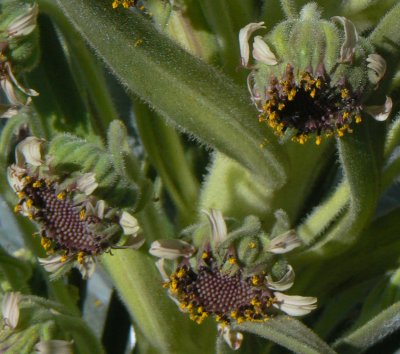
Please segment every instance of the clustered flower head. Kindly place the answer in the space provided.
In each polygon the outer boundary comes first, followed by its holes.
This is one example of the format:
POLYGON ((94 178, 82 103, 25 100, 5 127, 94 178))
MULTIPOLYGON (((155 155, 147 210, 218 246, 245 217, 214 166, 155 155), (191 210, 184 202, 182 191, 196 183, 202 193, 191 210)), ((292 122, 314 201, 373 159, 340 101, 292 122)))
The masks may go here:
POLYGON ((248 78, 248 86, 252 100, 259 111, 259 121, 271 127, 278 136, 290 135, 293 141, 303 144, 312 136, 315 140, 318 146, 324 137, 336 136, 341 137, 346 133, 351 133, 355 125, 361 123, 366 112, 378 120, 385 120, 391 112, 392 102, 389 97, 382 106, 369 107, 364 104, 371 92, 376 88, 386 71, 386 62, 379 54, 375 53, 371 44, 359 36, 353 23, 344 17, 333 17, 331 21, 322 20, 315 3, 306 5, 302 10, 299 18, 286 20, 275 27, 271 32, 264 36, 255 36, 252 45, 252 57, 255 64, 250 64, 250 38, 254 32, 265 28, 263 22, 247 24, 239 33, 242 66, 253 69, 248 78), (335 22, 343 26, 343 32, 337 27, 335 22))
POLYGON ((95 175, 91 173, 59 173, 52 164, 52 157, 41 152, 45 147, 45 142, 35 137, 29 137, 17 145, 16 152, 16 163, 8 168, 8 182, 17 194, 19 201, 15 208, 16 212, 36 222, 40 227, 41 244, 49 257, 40 261, 48 271, 53 272, 58 276, 74 265, 81 271, 84 277, 88 277, 93 273, 95 264, 95 257, 107 252, 112 248, 138 248, 143 244, 144 240, 139 233, 139 227, 136 219, 127 212, 107 206, 105 200, 100 200, 93 195, 98 185, 95 175), (119 245, 123 234, 130 238, 124 245, 119 245))
POLYGON ((200 324, 211 315, 216 320, 220 333, 232 348, 237 349, 240 345, 242 335, 231 330, 231 325, 235 323, 240 324, 246 321, 262 323, 281 311, 293 316, 305 315, 316 308, 317 298, 286 295, 283 291, 288 290, 294 282, 294 270, 279 255, 288 252, 301 244, 293 230, 288 231, 271 239, 261 231, 259 221, 254 217, 247 218, 243 226, 228 233, 227 226, 221 212, 216 209, 206 213, 211 230, 204 232, 204 226, 199 228, 200 245, 197 249, 191 244, 182 240, 161 240, 153 242, 149 253, 162 258, 156 263, 164 280, 164 285, 172 299, 176 302, 181 310, 189 314, 190 319, 200 324), (175 270, 169 276, 165 270, 165 260, 178 260, 175 270))
POLYGON ((37 41, 36 23, 38 14, 38 4, 31 4, 21 1, 10 4, 6 1, 0 17, 1 22, 0 33, 0 86, 7 100, 5 104, 0 104, 0 118, 9 118, 17 114, 20 109, 28 105, 31 101, 31 96, 37 96, 38 94, 35 90, 26 88, 19 82, 15 76, 15 67, 18 72, 30 69, 36 62, 38 55, 34 45, 31 43, 37 41), (16 5, 18 5, 17 11, 14 10, 16 5))

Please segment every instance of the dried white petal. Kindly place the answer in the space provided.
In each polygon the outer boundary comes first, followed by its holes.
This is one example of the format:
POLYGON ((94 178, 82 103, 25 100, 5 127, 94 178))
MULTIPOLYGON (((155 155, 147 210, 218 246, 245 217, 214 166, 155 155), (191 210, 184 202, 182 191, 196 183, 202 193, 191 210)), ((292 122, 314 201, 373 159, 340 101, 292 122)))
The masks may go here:
POLYGON ((305 315, 309 313, 313 310, 317 308, 317 298, 313 297, 307 297, 286 295, 279 292, 275 292, 274 294, 276 301, 273 306, 281 310, 291 316, 300 316, 305 315))
POLYGON ((338 16, 334 16, 336 17, 332 17, 332 20, 339 22, 344 26, 345 38, 340 51, 340 56, 339 61, 340 63, 351 62, 355 52, 355 48, 359 39, 357 31, 354 25, 351 21, 344 17, 338 16))
POLYGON ((218 324, 217 329, 220 336, 221 334, 225 341, 232 350, 238 350, 240 347, 243 340, 243 334, 240 332, 232 330, 229 326, 221 326, 221 324, 218 324))
POLYGON ((154 241, 151 245, 149 252, 151 255, 161 258, 168 259, 172 260, 180 257, 184 257, 188 258, 192 256, 195 249, 192 245, 184 241, 175 239, 161 239, 163 240, 154 241))
POLYGON ((119 223, 122 228, 125 235, 132 235, 137 234, 140 229, 137 219, 128 213, 129 212, 124 211, 121 216, 120 221, 119 223))
POLYGON ((22 190, 25 186, 25 181, 21 176, 25 173, 25 169, 14 164, 10 166, 9 166, 7 170, 7 177, 9 185, 12 187, 15 192, 18 192, 22 190))
POLYGON ((295 248, 299 247, 302 243, 301 241, 294 230, 289 230, 289 231, 276 237, 271 240, 269 245, 267 251, 276 254, 281 254, 289 252, 295 248))
POLYGON ((16 162, 17 166, 22 167, 27 163, 33 166, 41 166, 44 162, 42 159, 42 146, 44 141, 35 137, 27 137, 21 142, 17 145, 16 150, 16 162))
POLYGON ((208 218, 209 221, 211 226, 211 239, 215 246, 217 246, 221 244, 227 237, 227 230, 225 222, 222 215, 221 211, 215 209, 211 209, 210 212, 203 210, 203 214, 204 212, 208 218))
POLYGON ((78 262, 77 265, 78 270, 79 270, 82 275, 83 279, 89 279, 93 274, 96 268, 96 265, 94 257, 90 256, 84 256, 81 263, 78 262))
POLYGON ((84 174, 78 178, 77 183, 77 189, 81 190, 85 195, 89 195, 92 194, 94 190, 98 187, 98 183, 96 181, 95 177, 95 173, 86 173, 84 174))
POLYGON ((157 268, 161 275, 164 282, 168 282, 169 281, 169 277, 166 272, 165 269, 165 262, 164 258, 161 258, 155 263, 157 268))
POLYGON ((267 287, 272 290, 283 291, 287 290, 292 287, 293 283, 294 283, 295 275, 293 268, 289 265, 288 266, 288 271, 281 279, 277 281, 273 281, 272 277, 268 275, 266 278, 268 283, 267 287))
POLYGON ((25 36, 31 33, 35 29, 36 25, 36 21, 39 10, 37 4, 34 4, 32 7, 28 8, 25 13, 17 17, 11 22, 7 28, 8 33, 10 38, 21 36, 25 36))
POLYGON ((241 63, 244 67, 248 67, 250 49, 249 48, 249 40, 251 35, 257 30, 263 28, 265 28, 264 23, 265 22, 261 22, 257 23, 250 23, 240 30, 239 35, 239 40, 241 59, 241 63))
POLYGON ((385 105, 377 106, 369 106, 363 107, 363 110, 372 116, 375 120, 380 121, 385 121, 391 113, 393 105, 392 99, 390 97, 386 96, 386 100, 384 104, 385 105))
POLYGON ((253 46, 253 50, 252 52, 254 59, 265 64, 270 65, 274 65, 278 64, 275 54, 271 51, 269 47, 262 38, 261 36, 256 36, 254 39, 253 46))
POLYGON ((11 81, 10 81, 8 76, 4 76, 0 81, 1 88, 4 93, 6 97, 8 102, 13 106, 21 106, 25 105, 26 102, 20 100, 17 96, 15 90, 15 88, 11 81))
POLYGON ((54 255, 46 258, 38 258, 39 264, 44 267, 45 270, 50 273, 54 273, 66 266, 67 263, 73 259, 73 257, 71 256, 63 259, 63 256, 59 255, 54 255))
POLYGON ((12 71, 11 66, 9 62, 6 62, 5 65, 6 71, 7 69, 7 73, 12 82, 20 91, 29 96, 38 96, 39 94, 39 93, 32 89, 29 89, 22 86, 15 77, 12 71))
POLYGON ((6 105, 0 104, 0 118, 4 118, 7 119, 11 118, 19 113, 19 108, 16 106, 10 105, 6 105))
POLYGON ((7 326, 13 329, 17 327, 19 319, 19 304, 21 297, 18 292, 9 292, 5 293, 2 301, 2 316, 4 321, 7 326))
POLYGON ((34 348, 36 353, 45 354, 73 354, 73 343, 71 342, 66 341, 62 340, 50 340, 46 341, 40 341, 40 342, 36 344, 34 348))
POLYGON ((103 219, 104 217, 105 206, 105 202, 104 200, 101 200, 97 201, 94 211, 94 213, 99 219, 103 219))
POLYGON ((369 78, 372 83, 375 84, 379 83, 385 74, 387 66, 385 61, 382 56, 379 55, 375 53, 368 55, 368 56, 366 60, 368 63, 367 67, 373 70, 369 72, 369 78))

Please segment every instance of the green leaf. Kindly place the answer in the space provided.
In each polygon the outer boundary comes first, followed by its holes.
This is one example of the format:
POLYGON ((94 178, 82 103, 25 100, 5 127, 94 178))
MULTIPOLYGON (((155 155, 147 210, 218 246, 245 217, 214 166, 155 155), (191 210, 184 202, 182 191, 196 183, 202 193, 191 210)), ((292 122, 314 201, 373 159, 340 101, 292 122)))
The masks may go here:
POLYGON ((112 9, 109 0, 84 1, 76 0, 59 0, 58 2, 73 22, 93 47, 96 52, 108 65, 125 86, 147 102, 164 117, 171 121, 181 129, 191 133, 208 145, 220 150, 263 177, 267 184, 280 187, 286 180, 284 165, 285 153, 272 132, 258 123, 255 109, 250 106, 248 95, 243 87, 238 87, 227 77, 189 54, 155 29, 151 22, 140 14, 112 9), (264 140, 266 148, 262 149, 260 145, 264 140))
POLYGON ((338 350, 341 353, 359 353, 369 348, 400 328, 400 302, 397 302, 362 326, 353 330, 349 333, 340 339, 334 344, 334 348, 338 350))
POLYGON ((280 315, 270 319, 264 324, 257 324, 249 322, 235 326, 235 329, 245 332, 249 332, 256 334, 274 342, 298 354, 332 354, 336 352, 331 348, 312 331, 299 321, 291 317, 280 315))

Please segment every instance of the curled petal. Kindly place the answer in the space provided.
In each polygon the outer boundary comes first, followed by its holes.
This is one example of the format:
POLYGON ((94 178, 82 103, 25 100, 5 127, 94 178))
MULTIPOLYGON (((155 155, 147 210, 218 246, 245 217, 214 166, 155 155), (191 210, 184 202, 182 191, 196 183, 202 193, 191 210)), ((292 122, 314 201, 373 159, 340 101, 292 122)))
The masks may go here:
POLYGON ((273 281, 272 277, 268 276, 266 277, 268 284, 268 288, 272 289, 270 290, 284 291, 292 287, 293 283, 294 283, 295 275, 293 268, 289 265, 288 267, 289 269, 287 273, 279 280, 275 282, 276 281, 273 281))
POLYGON ((221 334, 225 341, 232 350, 238 350, 240 347, 243 340, 243 334, 240 332, 232 330, 229 326, 224 326, 224 327, 219 324, 218 325, 218 332, 220 336, 221 334))
POLYGON ((1 88, 4 93, 6 97, 8 102, 13 106, 21 106, 25 105, 26 102, 22 101, 17 97, 14 86, 7 76, 4 76, 0 81, 1 88))
POLYGON ((9 25, 7 29, 10 38, 29 35, 36 27, 36 21, 39 10, 37 4, 32 5, 25 13, 15 18, 9 25))
POLYGON ((84 174, 78 178, 77 183, 77 188, 81 191, 86 195, 88 195, 92 194, 94 190, 98 187, 98 183, 96 181, 95 177, 95 173, 86 173, 84 174))
POLYGON ((2 316, 4 321, 7 326, 13 329, 17 327, 19 319, 19 304, 21 297, 18 292, 9 292, 4 295, 2 302, 2 316))
POLYGON ((120 219, 120 225, 122 228, 125 235, 132 235, 137 234, 140 228, 137 219, 128 213, 129 212, 124 211, 120 219))
POLYGON ((386 100, 383 106, 368 106, 363 108, 363 110, 372 116, 375 120, 380 121, 384 121, 387 119, 391 112, 393 105, 392 99, 390 97, 386 96, 386 100))
POLYGON ((41 341, 35 345, 35 351, 36 353, 45 354, 73 354, 73 343, 71 342, 66 341, 62 340, 49 340, 47 341, 41 341))
POLYGON ((368 76, 370 80, 373 84, 375 84, 379 83, 385 74, 387 66, 385 61, 382 56, 379 55, 375 53, 369 55, 366 60, 368 63, 367 67, 372 70, 372 74, 368 76))
POLYGON ((206 215, 207 216, 211 226, 211 240, 213 241, 215 246, 217 246, 221 244, 227 237, 227 230, 225 222, 222 215, 221 211, 214 209, 210 209, 210 213, 204 210, 203 211, 206 215))
POLYGON ((340 63, 351 62, 355 52, 355 48, 357 44, 358 40, 358 34, 356 29, 353 23, 344 17, 338 16, 334 16, 336 17, 332 17, 332 20, 339 22, 344 26, 345 38, 340 51, 340 56, 339 61, 340 63))
POLYGON ((299 247, 302 243, 300 239, 298 238, 297 233, 293 230, 289 230, 289 231, 276 237, 271 240, 269 245, 267 251, 276 254, 281 254, 289 252, 295 248, 299 247))
POLYGON ((83 279, 88 279, 92 276, 95 271, 96 267, 96 265, 94 257, 90 256, 86 256, 84 257, 83 257, 82 261, 77 263, 77 267, 80 272, 82 275, 83 279))
POLYGON ((137 234, 135 235, 129 235, 128 239, 120 246, 115 246, 112 248, 121 249, 138 249, 144 244, 146 240, 142 234, 137 234))
POLYGON ((239 35, 239 40, 241 59, 241 64, 245 67, 249 66, 248 65, 250 49, 249 48, 249 39, 252 34, 253 33, 257 30, 263 28, 265 28, 264 23, 265 22, 261 22, 257 23, 250 23, 240 30, 239 35))
POLYGON ((277 301, 272 305, 277 308, 291 316, 300 316, 305 315, 309 313, 313 310, 317 308, 317 298, 313 297, 307 297, 286 295, 279 292, 275 292, 274 295, 277 301))
POLYGON ((271 51, 269 47, 262 38, 261 36, 256 36, 254 39, 253 45, 253 49, 252 53, 254 58, 258 61, 268 65, 274 65, 278 64, 275 54, 271 51))
POLYGON ((5 62, 5 67, 7 71, 7 73, 12 82, 20 91, 29 96, 38 96, 39 94, 39 93, 32 89, 29 89, 22 86, 18 81, 14 75, 12 71, 11 66, 9 62, 5 62))
POLYGON ((192 245, 184 241, 175 239, 164 239, 162 240, 154 241, 151 245, 149 252, 154 256, 161 258, 168 259, 172 260, 183 256, 187 258, 191 257, 195 249, 192 245))
POLYGON ((15 192, 21 191, 25 186, 25 181, 22 177, 26 170, 14 164, 10 166, 9 166, 7 170, 7 177, 9 185, 12 187, 15 192))
POLYGON ((33 166, 41 166, 44 162, 42 159, 42 146, 44 141, 35 137, 27 137, 21 142, 17 145, 16 150, 16 162, 17 166, 22 167, 26 163, 27 163, 33 166))
POLYGON ((45 270, 50 273, 55 273, 65 267, 67 263, 68 263, 74 258, 71 256, 66 258, 60 255, 55 255, 45 258, 38 258, 39 264, 44 267, 45 270))

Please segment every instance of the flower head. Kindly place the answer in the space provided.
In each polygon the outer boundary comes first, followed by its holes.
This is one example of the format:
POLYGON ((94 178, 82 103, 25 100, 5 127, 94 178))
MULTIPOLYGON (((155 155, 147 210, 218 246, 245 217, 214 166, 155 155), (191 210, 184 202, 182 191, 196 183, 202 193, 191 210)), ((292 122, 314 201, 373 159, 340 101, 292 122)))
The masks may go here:
POLYGON ((294 271, 279 255, 301 245, 293 231, 289 231, 271 240, 259 230, 259 222, 253 217, 249 217, 243 226, 228 233, 226 223, 220 211, 212 210, 206 213, 211 230, 201 242, 197 250, 184 241, 155 241, 150 250, 151 254, 164 257, 156 263, 164 279, 164 286, 183 312, 187 312, 192 320, 199 324, 209 317, 213 316, 220 326, 220 333, 225 339, 229 339, 232 348, 237 348, 241 341, 241 336, 225 328, 234 322, 239 324, 245 321, 256 322, 264 322, 280 310, 294 316, 304 315, 316 308, 316 298, 286 295, 281 292, 290 288, 294 280, 294 271), (182 249, 181 258, 172 274, 168 275, 164 268, 165 259, 176 259, 178 251, 182 249))
POLYGON ((248 78, 248 86, 253 101, 259 111, 259 121, 271 127, 278 136, 289 135, 293 140, 303 144, 312 136, 318 146, 324 137, 336 136, 340 137, 347 133, 351 133, 355 125, 362 122, 364 113, 377 117, 368 110, 365 103, 369 95, 383 77, 386 70, 386 62, 380 55, 373 53, 373 49, 367 41, 359 36, 353 23, 344 17, 333 17, 331 21, 322 20, 315 3, 304 6, 298 19, 289 19, 281 23, 264 37, 254 36, 252 55, 255 64, 250 65, 249 39, 254 32, 264 28, 263 23, 251 24, 242 29, 239 35, 242 64, 252 70, 248 78))
POLYGON ((43 266, 49 271, 58 274, 75 264, 85 277, 90 276, 94 269, 94 258, 113 248, 122 248, 118 244, 123 234, 133 237, 134 242, 130 243, 130 247, 135 248, 140 247, 144 240, 139 236, 139 229, 136 219, 127 212, 108 207, 105 201, 97 199, 93 194, 98 185, 94 173, 83 173, 60 174, 53 168, 50 155, 45 156, 42 152, 45 142, 34 137, 28 137, 16 147, 16 163, 8 168, 8 178, 11 186, 18 195, 19 201, 15 208, 15 212, 21 214, 38 223, 40 227, 41 244, 50 257, 40 260, 43 266))

